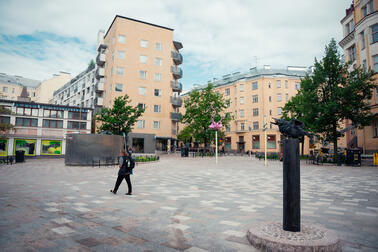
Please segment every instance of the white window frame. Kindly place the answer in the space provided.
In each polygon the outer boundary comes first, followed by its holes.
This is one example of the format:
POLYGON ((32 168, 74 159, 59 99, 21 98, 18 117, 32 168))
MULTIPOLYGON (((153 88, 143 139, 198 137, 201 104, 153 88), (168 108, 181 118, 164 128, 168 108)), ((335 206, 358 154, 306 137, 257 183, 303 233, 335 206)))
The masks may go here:
POLYGON ((161 51, 163 50, 163 46, 161 42, 156 42, 155 45, 156 50, 161 51))
POLYGON ((161 58, 155 57, 155 65, 158 66, 162 66, 163 62, 163 59, 161 58))
POLYGON ((139 78, 142 79, 147 79, 147 71, 141 70, 139 70, 139 78))
POLYGON ((144 127, 145 129, 145 120, 138 120, 137 123, 137 128, 143 129, 144 127))
POLYGON ((140 63, 145 64, 146 64, 148 60, 148 56, 144 55, 140 55, 139 60, 140 63))
POLYGON ((162 90, 160 89, 154 89, 154 96, 157 97, 161 97, 162 95, 162 90), (155 94, 155 91, 158 90, 158 95, 155 94))
POLYGON ((154 113, 161 113, 161 105, 156 105, 155 103, 154 108, 154 113))
POLYGON ((126 36, 124 35, 119 34, 118 37, 118 43, 125 44, 126 42, 126 36))
POLYGON ((125 59, 125 51, 123 50, 117 50, 117 59, 125 59))
POLYGON ((145 96, 146 94, 146 87, 138 87, 138 94, 141 95, 145 96))
POLYGON ((153 121, 153 128, 156 129, 160 129, 160 121, 153 121))
POLYGON ((160 73, 154 73, 154 80, 160 82, 162 81, 162 74, 160 73))
POLYGON ((148 40, 145 40, 141 39, 140 42, 140 46, 143 48, 148 48, 148 40))
POLYGON ((240 97, 239 101, 240 99, 240 105, 243 105, 244 103, 244 97, 240 97))
POLYGON ((124 74, 124 67, 116 67, 116 75, 121 76, 125 75, 124 74))

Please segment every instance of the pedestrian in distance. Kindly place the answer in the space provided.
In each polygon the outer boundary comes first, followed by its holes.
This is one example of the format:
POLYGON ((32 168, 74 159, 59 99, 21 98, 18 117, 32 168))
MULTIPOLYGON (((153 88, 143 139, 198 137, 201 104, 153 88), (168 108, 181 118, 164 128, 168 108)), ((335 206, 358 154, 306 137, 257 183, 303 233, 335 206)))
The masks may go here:
POLYGON ((127 195, 131 195, 132 193, 132 187, 130 177, 131 172, 132 174, 132 169, 134 168, 135 164, 134 160, 132 159, 130 154, 125 150, 121 148, 120 153, 119 162, 119 168, 118 175, 115 186, 113 190, 110 190, 111 193, 116 194, 120 185, 124 178, 126 180, 128 187, 128 193, 125 194, 127 195))

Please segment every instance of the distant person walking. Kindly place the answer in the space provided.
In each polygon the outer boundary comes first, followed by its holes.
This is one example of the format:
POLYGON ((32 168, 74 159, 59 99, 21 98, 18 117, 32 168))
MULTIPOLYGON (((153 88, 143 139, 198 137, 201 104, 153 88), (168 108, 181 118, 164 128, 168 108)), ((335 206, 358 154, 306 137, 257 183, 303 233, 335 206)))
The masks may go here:
POLYGON ((115 186, 113 190, 109 190, 114 194, 116 194, 120 185, 124 178, 126 180, 128 187, 128 191, 127 195, 131 195, 132 193, 132 187, 130 177, 131 172, 132 174, 132 169, 135 165, 134 162, 129 154, 129 153, 122 149, 121 151, 120 149, 119 165, 118 178, 117 178, 115 186))

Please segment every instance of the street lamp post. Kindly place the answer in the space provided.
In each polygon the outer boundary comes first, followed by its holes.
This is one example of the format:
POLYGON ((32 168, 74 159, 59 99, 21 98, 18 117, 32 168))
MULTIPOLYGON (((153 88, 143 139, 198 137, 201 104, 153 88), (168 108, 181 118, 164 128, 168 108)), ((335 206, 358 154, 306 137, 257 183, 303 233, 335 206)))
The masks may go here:
POLYGON ((267 136, 266 129, 267 131, 266 115, 264 115, 264 123, 263 127, 264 135, 264 153, 265 151, 264 158, 264 163, 266 167, 267 165, 267 136))

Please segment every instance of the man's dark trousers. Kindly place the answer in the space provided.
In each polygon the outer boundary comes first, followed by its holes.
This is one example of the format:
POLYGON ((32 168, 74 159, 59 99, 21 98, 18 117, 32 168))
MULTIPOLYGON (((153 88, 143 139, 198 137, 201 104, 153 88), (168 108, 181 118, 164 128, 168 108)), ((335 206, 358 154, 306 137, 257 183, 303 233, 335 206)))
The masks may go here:
POLYGON ((132 193, 132 187, 130 179, 130 174, 126 175, 118 175, 117 181, 116 182, 115 187, 113 191, 115 192, 113 193, 117 193, 119 187, 123 179, 125 179, 127 183, 128 187, 128 193, 132 193))

